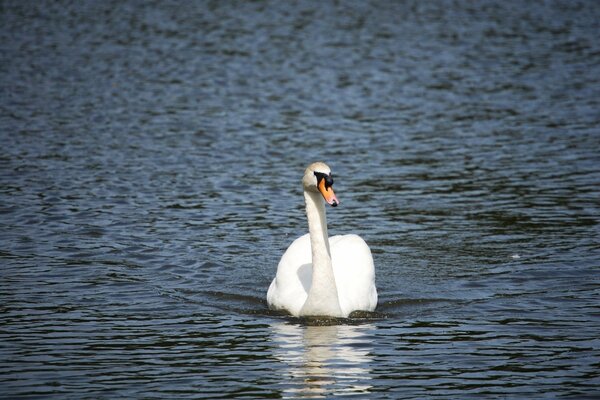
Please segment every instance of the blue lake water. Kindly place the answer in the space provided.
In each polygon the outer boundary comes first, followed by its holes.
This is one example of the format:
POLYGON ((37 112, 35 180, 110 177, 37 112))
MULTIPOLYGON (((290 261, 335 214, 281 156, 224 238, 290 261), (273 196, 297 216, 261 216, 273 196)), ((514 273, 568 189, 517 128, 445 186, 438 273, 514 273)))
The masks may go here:
POLYGON ((598 398, 600 391, 600 3, 592 1, 472 2, 301 1, 101 2, 6 2, 0 6, 0 85, 0 389, 6 398, 283 398, 349 396, 380 398, 598 398), (280 257, 293 240, 307 231, 300 179, 306 165, 319 159, 327 162, 334 172, 340 207, 328 209, 329 234, 359 233, 373 249, 380 300, 376 312, 336 323, 297 319, 269 311, 264 298, 280 257))

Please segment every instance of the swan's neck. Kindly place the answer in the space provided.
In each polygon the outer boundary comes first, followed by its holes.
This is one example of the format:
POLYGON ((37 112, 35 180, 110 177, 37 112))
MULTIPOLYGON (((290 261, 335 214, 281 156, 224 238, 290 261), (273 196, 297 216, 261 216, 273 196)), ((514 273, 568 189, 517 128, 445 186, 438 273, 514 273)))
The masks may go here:
POLYGON ((342 316, 335 279, 333 271, 327 229, 326 215, 324 203, 319 193, 316 193, 304 191, 311 246, 312 260, 312 281, 307 300, 300 311, 300 315, 342 316))

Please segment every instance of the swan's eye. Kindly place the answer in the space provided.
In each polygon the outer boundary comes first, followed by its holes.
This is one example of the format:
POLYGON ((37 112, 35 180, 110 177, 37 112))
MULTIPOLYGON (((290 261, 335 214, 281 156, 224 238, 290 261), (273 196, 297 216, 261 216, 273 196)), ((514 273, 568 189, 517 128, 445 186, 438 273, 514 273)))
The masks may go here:
POLYGON ((326 189, 330 188, 333 184, 334 182, 331 173, 327 174, 319 172, 314 172, 315 175, 317 179, 317 187, 323 178, 325 181, 325 185, 326 189))

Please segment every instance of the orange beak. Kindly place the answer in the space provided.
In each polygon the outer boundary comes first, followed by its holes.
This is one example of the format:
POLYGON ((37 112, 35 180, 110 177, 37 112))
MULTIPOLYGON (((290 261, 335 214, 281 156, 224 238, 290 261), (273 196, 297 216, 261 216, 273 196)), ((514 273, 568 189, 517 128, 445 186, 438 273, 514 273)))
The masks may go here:
POLYGON ((336 196, 331 186, 327 187, 325 185, 325 179, 321 179, 318 185, 318 188, 323 197, 327 203, 334 207, 336 207, 339 203, 339 201, 336 196))

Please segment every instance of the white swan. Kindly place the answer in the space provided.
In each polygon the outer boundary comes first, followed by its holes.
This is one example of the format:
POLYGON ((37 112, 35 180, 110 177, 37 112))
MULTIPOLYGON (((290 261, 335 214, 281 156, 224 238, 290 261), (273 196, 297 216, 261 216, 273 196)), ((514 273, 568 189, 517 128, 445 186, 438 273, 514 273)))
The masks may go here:
POLYGON ((286 310, 295 316, 320 316, 347 317, 352 311, 359 310, 373 311, 377 303, 374 265, 370 249, 363 239, 353 234, 328 237, 324 200, 335 208, 339 202, 332 188, 333 183, 330 168, 320 161, 312 164, 306 169, 302 180, 304 191, 309 232, 295 240, 282 256, 277 269, 277 273, 268 290, 267 299, 270 308, 286 310))

